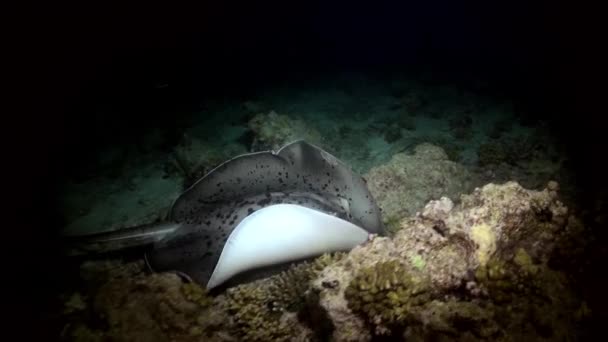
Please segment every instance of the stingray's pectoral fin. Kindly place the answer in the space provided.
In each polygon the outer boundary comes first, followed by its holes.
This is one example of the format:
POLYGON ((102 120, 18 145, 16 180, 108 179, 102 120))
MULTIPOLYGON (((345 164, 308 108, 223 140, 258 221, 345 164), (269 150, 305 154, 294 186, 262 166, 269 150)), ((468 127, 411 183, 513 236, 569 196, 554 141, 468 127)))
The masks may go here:
POLYGON ((76 235, 64 236, 64 253, 70 256, 74 256, 109 253, 130 248, 140 247, 153 244, 163 239, 166 235, 175 231, 182 224, 171 222, 161 222, 152 224, 133 227, 107 232, 85 235, 76 235))
POLYGON ((368 237, 368 232, 350 222, 328 214, 302 206, 290 204, 279 204, 266 207, 257 211, 243 220, 231 234, 223 249, 220 257, 207 284, 207 288, 211 289, 223 283, 232 277, 242 272, 254 269, 317 256, 327 252, 346 251, 366 241, 368 237))

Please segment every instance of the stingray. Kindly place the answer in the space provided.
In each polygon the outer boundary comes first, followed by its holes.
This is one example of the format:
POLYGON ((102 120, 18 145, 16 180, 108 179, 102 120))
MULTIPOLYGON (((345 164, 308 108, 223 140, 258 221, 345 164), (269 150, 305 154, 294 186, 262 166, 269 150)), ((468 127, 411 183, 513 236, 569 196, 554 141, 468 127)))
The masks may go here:
POLYGON ((181 194, 172 205, 167 221, 130 229, 91 236, 81 250, 94 252, 151 244, 145 255, 146 264, 154 271, 176 271, 210 289, 220 285, 236 275, 251 270, 317 256, 323 253, 348 250, 367 240, 369 234, 383 234, 383 228, 380 212, 362 177, 328 152, 304 141, 295 141, 277 150, 251 153, 235 157, 219 165, 181 194))

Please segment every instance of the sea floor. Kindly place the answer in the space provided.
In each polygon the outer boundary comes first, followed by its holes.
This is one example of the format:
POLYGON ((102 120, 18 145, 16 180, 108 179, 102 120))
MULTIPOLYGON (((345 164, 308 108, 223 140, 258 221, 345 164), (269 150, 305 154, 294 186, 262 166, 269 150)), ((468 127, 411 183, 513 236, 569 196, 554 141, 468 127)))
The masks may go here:
MULTIPOLYGON (((191 114, 190 126, 183 129, 183 140, 170 151, 128 152, 128 158, 124 158, 124 146, 109 147, 98 158, 107 168, 83 180, 68 180, 59 195, 61 211, 66 223, 63 233, 74 235, 113 230, 150 222, 163 217, 176 197, 191 183, 195 168, 201 175, 226 159, 261 148, 253 142, 260 133, 251 127, 251 119, 274 112, 284 124, 266 129, 264 135, 275 134, 291 138, 318 137, 313 142, 328 150, 363 175, 374 167, 388 163, 396 153, 411 153, 416 145, 427 142, 443 148, 451 160, 465 167, 473 176, 475 185, 514 180, 531 189, 541 189, 551 180, 559 181, 567 197, 569 176, 562 166, 566 159, 544 122, 527 122, 511 100, 450 84, 429 84, 404 78, 376 77, 353 73, 345 73, 327 79, 260 89, 248 98, 201 104, 201 110, 191 114)), ((150 139, 158 138, 152 133, 150 139)))

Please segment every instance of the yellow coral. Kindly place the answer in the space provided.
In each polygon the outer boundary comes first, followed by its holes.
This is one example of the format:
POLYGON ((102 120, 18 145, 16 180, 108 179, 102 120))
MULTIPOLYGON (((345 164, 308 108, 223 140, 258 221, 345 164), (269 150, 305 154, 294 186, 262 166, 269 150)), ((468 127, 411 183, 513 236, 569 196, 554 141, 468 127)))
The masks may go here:
POLYGON ((471 229, 470 236, 473 241, 478 245, 477 254, 478 260, 482 266, 486 265, 490 257, 496 250, 496 237, 494 232, 490 226, 485 223, 484 223, 473 226, 471 229))
POLYGON ((194 283, 186 283, 182 285, 182 291, 185 297, 188 301, 196 303, 202 307, 207 307, 211 305, 213 301, 211 297, 209 297, 206 290, 198 284, 194 283))
POLYGON ((516 252, 516 253, 513 259, 514 263, 521 267, 522 270, 527 273, 534 275, 538 270, 538 266, 534 265, 532 259, 528 253, 523 248, 519 248, 516 252))

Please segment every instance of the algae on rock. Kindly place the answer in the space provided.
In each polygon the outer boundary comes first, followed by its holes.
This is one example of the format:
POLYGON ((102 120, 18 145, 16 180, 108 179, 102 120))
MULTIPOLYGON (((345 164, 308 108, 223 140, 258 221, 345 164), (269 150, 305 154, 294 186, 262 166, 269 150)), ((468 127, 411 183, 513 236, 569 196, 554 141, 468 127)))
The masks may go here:
POLYGON ((383 212, 384 223, 390 223, 412 215, 423 208, 428 201, 444 196, 455 198, 461 194, 472 190, 471 176, 463 166, 449 160, 443 149, 433 145, 424 143, 415 147, 413 156, 403 153, 395 154, 389 163, 373 168, 364 176, 370 190, 383 212))

